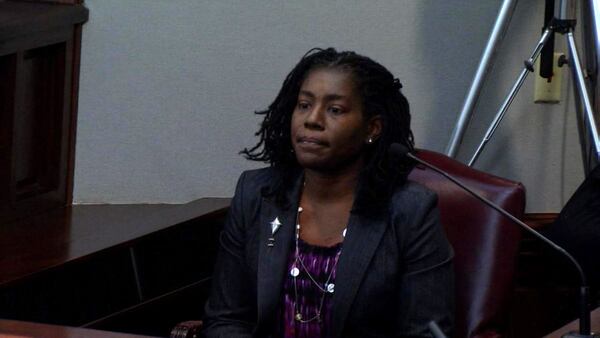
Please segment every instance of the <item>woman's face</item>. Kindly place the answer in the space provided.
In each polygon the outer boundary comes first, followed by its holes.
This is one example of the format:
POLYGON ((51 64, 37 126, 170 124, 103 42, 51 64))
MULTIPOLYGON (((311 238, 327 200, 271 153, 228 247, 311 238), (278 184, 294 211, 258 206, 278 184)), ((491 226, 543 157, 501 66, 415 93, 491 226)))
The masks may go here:
POLYGON ((291 140, 297 160, 302 167, 322 172, 334 173, 353 168, 359 169, 362 165, 363 153, 369 138, 375 139, 381 131, 381 119, 377 116, 368 120, 364 117, 362 100, 356 89, 350 73, 338 69, 320 68, 309 72, 300 89, 296 106, 293 112, 291 124, 291 140))

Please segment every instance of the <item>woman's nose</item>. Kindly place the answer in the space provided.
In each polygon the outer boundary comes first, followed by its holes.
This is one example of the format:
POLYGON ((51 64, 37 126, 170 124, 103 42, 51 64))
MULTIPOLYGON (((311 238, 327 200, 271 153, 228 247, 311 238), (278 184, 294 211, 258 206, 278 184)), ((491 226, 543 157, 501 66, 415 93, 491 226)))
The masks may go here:
POLYGON ((322 107, 319 105, 315 105, 313 109, 306 115, 306 118, 304 122, 305 128, 310 129, 322 130, 323 129, 323 114, 322 107))

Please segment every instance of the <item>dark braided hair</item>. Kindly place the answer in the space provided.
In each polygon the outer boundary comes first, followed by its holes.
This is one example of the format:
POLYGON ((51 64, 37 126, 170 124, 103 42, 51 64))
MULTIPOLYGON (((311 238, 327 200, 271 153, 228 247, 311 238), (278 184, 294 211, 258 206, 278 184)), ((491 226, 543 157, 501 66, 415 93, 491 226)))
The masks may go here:
POLYGON ((285 191, 301 169, 292 150, 291 135, 291 117, 297 102, 298 94, 303 82, 311 70, 322 68, 338 69, 350 73, 357 89, 362 98, 365 121, 379 114, 382 122, 382 130, 377 140, 366 148, 365 165, 360 175, 355 207, 359 209, 373 209, 373 207, 385 205, 395 186, 404 182, 412 167, 412 161, 391 158, 388 153, 389 146, 393 143, 401 143, 412 151, 414 147, 413 135, 410 128, 410 117, 408 101, 400 90, 402 86, 385 67, 369 58, 350 51, 339 52, 332 48, 325 49, 315 48, 307 52, 286 78, 279 93, 272 104, 265 111, 257 111, 256 114, 265 116, 256 135, 261 138, 253 148, 246 148, 240 152, 249 160, 266 162, 276 169, 278 175, 269 193, 275 195, 277 202, 285 206, 285 191))

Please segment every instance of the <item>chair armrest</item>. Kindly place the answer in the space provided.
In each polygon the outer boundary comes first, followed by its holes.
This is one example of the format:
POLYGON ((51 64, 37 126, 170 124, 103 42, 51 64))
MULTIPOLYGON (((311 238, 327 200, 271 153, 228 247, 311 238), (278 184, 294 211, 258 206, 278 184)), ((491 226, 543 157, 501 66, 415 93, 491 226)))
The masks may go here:
POLYGON ((194 321, 188 321, 182 322, 178 324, 172 329, 170 334, 170 338, 200 338, 200 332, 202 328, 203 322, 199 320, 194 321))

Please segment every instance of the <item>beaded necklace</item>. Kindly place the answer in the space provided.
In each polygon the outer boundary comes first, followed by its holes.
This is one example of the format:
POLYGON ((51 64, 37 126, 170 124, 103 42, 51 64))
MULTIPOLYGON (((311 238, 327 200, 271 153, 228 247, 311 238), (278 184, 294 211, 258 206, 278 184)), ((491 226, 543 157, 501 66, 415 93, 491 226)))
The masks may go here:
MULTIPOLYGON (((321 314, 323 307, 325 298, 327 294, 333 294, 335 290, 335 284, 330 282, 334 272, 336 269, 341 253, 341 246, 336 254, 332 268, 324 284, 322 285, 314 278, 307 268, 300 254, 299 245, 299 239, 301 226, 299 220, 300 213, 304 210, 299 206, 296 216, 296 222, 294 262, 290 270, 290 274, 293 280, 294 290, 294 304, 295 320, 301 323, 308 323, 316 320, 321 322, 321 314), (300 273, 300 269, 303 269, 306 274, 312 282, 322 294, 318 309, 314 315, 305 320, 299 310, 298 299, 298 295, 297 278, 300 273)), ((346 234, 346 229, 344 229, 342 234, 344 238, 346 234)))

